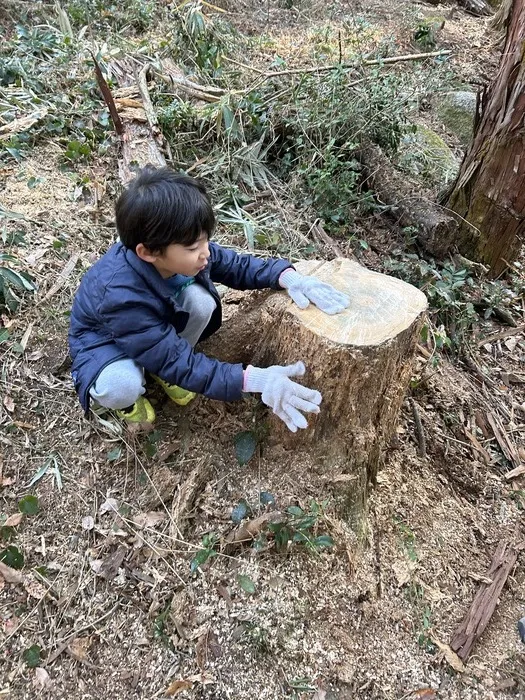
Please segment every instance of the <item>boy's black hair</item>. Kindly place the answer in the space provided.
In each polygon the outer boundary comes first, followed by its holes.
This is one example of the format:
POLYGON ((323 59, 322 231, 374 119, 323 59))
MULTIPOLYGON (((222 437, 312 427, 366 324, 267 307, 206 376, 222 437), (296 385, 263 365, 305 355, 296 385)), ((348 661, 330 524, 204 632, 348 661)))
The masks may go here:
POLYGON ((192 246, 204 232, 210 238, 215 226, 215 218, 209 197, 203 184, 188 176, 177 173, 168 168, 158 168, 148 167, 139 171, 136 177, 120 196, 116 204, 116 225, 121 241, 126 247, 135 251, 138 244, 142 243, 150 252, 162 254, 168 245, 175 243, 192 246))

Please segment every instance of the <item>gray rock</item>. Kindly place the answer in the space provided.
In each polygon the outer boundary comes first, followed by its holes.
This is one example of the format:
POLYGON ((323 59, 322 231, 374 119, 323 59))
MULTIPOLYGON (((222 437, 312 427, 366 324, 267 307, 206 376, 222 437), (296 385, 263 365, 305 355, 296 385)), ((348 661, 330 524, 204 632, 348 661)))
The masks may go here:
POLYGON ((455 134, 463 145, 467 145, 471 142, 474 121, 476 110, 476 93, 465 91, 457 91, 436 96, 435 101, 438 116, 449 131, 455 134))
POLYGON ((397 165, 408 174, 422 179, 432 185, 443 187, 455 178, 459 169, 459 162, 455 155, 439 134, 425 126, 426 125, 415 125, 415 132, 405 135, 399 147, 397 165))

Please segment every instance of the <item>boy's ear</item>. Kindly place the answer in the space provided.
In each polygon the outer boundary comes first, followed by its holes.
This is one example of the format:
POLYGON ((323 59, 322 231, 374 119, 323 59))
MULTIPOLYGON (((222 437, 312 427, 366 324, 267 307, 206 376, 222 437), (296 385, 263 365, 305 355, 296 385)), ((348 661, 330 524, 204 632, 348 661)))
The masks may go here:
POLYGON ((139 243, 136 247, 135 251, 138 257, 147 262, 152 263, 156 262, 159 256, 154 254, 143 244, 139 243))

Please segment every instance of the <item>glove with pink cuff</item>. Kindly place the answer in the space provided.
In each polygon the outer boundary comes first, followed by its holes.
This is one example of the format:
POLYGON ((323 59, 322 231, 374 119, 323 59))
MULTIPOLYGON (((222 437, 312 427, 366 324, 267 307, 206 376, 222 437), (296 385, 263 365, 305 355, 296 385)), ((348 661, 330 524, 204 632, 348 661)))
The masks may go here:
POLYGON ((300 274, 292 268, 288 268, 279 276, 279 284, 283 287, 287 289, 289 295, 299 308, 304 309, 308 307, 311 302, 317 306, 320 310, 330 315, 339 313, 349 306, 350 300, 348 296, 338 291, 332 286, 319 280, 312 276, 305 276, 300 274))
POLYGON ((319 406, 322 400, 322 396, 318 391, 310 389, 291 380, 290 377, 301 376, 305 375, 305 367, 302 362, 298 362, 293 365, 285 366, 271 366, 267 368, 259 368, 249 365, 244 373, 244 392, 261 393, 262 401, 286 424, 290 431, 295 433, 299 428, 304 429, 308 424, 306 419, 301 412, 312 413, 319 413, 319 406))

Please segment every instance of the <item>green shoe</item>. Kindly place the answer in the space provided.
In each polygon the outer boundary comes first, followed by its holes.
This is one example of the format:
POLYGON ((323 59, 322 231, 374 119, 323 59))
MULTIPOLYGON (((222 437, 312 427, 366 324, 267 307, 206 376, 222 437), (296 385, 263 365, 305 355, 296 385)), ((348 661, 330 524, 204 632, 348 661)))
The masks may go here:
POLYGON ((152 375, 153 379, 161 386, 170 399, 180 406, 184 406, 194 399, 196 395, 195 393, 174 385, 169 384, 156 375, 152 375))
POLYGON ((120 418, 130 423, 147 423, 152 424, 155 420, 155 410, 149 401, 141 395, 134 404, 128 409, 117 410, 116 413, 120 418))

